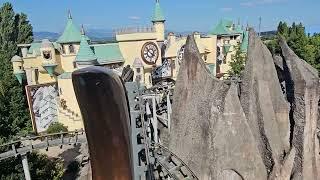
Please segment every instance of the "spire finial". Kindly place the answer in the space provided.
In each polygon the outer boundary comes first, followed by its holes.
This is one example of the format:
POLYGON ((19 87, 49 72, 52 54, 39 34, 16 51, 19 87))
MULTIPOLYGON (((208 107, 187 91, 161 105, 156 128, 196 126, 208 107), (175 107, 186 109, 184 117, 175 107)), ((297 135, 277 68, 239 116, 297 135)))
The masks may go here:
POLYGON ((84 27, 82 23, 81 28, 81 35, 85 35, 84 27))
POLYGON ((69 8, 68 13, 68 18, 71 19, 72 19, 71 10, 69 8))

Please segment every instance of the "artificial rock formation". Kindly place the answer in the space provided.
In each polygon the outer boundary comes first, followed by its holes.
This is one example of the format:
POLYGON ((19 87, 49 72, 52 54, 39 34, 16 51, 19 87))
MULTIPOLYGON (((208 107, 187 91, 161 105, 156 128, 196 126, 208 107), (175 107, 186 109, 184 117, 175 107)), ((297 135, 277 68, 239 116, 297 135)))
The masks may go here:
POLYGON ((247 118, 249 124, 259 148, 261 159, 262 157, 268 175, 270 175, 277 170, 285 155, 289 150, 290 146, 289 141, 290 134, 289 113, 289 105, 286 101, 285 97, 282 92, 277 75, 276 69, 274 65, 273 58, 270 52, 260 39, 255 34, 251 29, 249 36, 249 40, 248 57, 242 81, 241 90, 241 103, 247 118))
POLYGON ((292 172, 292 179, 320 179, 319 143, 316 130, 317 128, 318 112, 319 90, 319 78, 317 70, 298 57, 289 47, 282 37, 280 40, 280 45, 282 50, 282 54, 284 58, 284 70, 287 92, 287 98, 291 105, 291 121, 292 133, 291 137, 292 141, 292 145, 296 150, 294 162, 294 166, 292 172))
POLYGON ((298 58, 282 39, 281 43, 283 58, 279 56, 272 57, 271 53, 256 34, 251 29, 249 37, 248 57, 242 79, 240 91, 240 99, 236 85, 217 80, 209 74, 195 44, 193 37, 188 37, 184 57, 176 83, 174 97, 172 121, 169 143, 169 148, 177 155, 193 170, 200 180, 215 179, 220 180, 239 179, 243 180, 264 179, 286 180, 291 179, 319 179, 320 172, 319 165, 319 140, 317 136, 318 105, 319 95, 319 79, 317 71, 304 61, 298 58))
POLYGON ((267 175, 265 170, 255 142, 244 114, 237 94, 237 89, 235 85, 230 86, 216 79, 210 75, 201 58, 194 40, 192 36, 188 36, 184 57, 184 61, 181 66, 176 85, 174 97, 173 112, 169 148, 185 162, 196 174, 201 179, 220 179, 228 174, 228 170, 239 174, 239 179, 266 179, 267 175))

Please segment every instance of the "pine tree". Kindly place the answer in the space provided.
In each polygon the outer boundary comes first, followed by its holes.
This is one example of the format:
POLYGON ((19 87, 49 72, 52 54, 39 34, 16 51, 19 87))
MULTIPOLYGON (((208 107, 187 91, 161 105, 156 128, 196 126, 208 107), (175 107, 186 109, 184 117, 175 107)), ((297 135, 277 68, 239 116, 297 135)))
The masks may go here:
POLYGON ((23 87, 19 84, 14 75, 12 70, 12 66, 10 60, 17 53, 18 49, 17 46, 18 40, 22 43, 30 43, 32 40, 32 28, 27 19, 26 15, 15 15, 12 5, 9 3, 4 3, 0 10, 0 77, 1 93, 2 95, 0 99, 0 138, 5 139, 11 138, 19 133, 25 131, 30 130, 30 118, 27 105, 23 87))
MULTIPOLYGON (((17 43, 30 43, 33 39, 32 27, 29 22, 25 14, 15 14, 12 5, 9 3, 4 3, 0 10, 0 144, 13 138, 18 135, 22 135, 31 130, 31 120, 29 114, 23 86, 19 84, 14 75, 10 59, 18 52, 17 43)), ((36 153, 32 153, 28 156, 31 176, 37 179, 61 179, 63 172, 63 168, 61 162, 49 159, 47 156, 36 153)), ((18 156, 17 158, 10 158, 0 162, 0 179, 20 180, 24 178, 21 161, 18 156)))

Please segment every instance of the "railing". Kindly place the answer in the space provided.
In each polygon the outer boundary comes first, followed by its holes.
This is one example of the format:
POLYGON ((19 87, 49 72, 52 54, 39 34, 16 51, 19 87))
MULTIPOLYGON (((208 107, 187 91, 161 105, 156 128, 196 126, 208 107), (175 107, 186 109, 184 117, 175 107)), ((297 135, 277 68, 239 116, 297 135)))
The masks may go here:
POLYGON ((152 27, 126 27, 128 28, 124 28, 116 29, 115 32, 116 35, 128 34, 137 33, 150 33, 155 32, 155 29, 152 27))
POLYGON ((0 145, 0 149, 10 149, 6 151, 1 153, 0 154, 0 161, 11 157, 16 157, 19 155, 23 155, 34 150, 43 149, 47 149, 47 151, 49 147, 59 146, 62 148, 63 145, 74 145, 82 143, 86 143, 86 139, 85 134, 83 130, 79 130, 81 131, 77 131, 65 132, 49 134, 37 136, 24 138, 16 141, 11 141, 11 142, 0 145))

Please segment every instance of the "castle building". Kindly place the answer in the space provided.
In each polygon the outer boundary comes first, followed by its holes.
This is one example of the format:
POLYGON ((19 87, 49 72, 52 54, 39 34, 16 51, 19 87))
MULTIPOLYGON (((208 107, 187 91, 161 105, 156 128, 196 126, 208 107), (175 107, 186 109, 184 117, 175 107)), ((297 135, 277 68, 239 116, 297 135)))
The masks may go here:
MULTIPOLYGON (((160 5, 159 0, 156 0, 154 12, 151 20, 152 24, 148 27, 128 28, 117 29, 115 32, 116 43, 96 44, 92 44, 90 38, 86 35, 83 26, 80 30, 74 23, 70 12, 69 12, 66 25, 62 34, 55 42, 51 42, 47 39, 29 44, 19 44, 21 51, 22 57, 15 56, 11 59, 13 67, 13 71, 20 83, 26 86, 30 111, 34 130, 39 133, 44 132, 47 127, 53 122, 57 121, 67 126, 70 131, 83 128, 82 118, 73 88, 71 76, 72 72, 78 69, 90 66, 100 66, 111 69, 120 75, 124 67, 128 65, 133 69, 134 73, 133 81, 138 81, 147 87, 151 87, 152 85, 164 80, 175 80, 177 76, 181 62, 183 61, 184 47, 186 41, 186 37, 177 36, 173 33, 169 33, 165 36, 165 24, 166 20, 160 5), (49 96, 47 90, 51 93, 53 88, 57 91, 55 96, 49 96), (47 102, 51 102, 49 106, 38 107, 38 104, 43 104, 47 102), (42 118, 42 112, 46 112, 46 118, 42 118)), ((235 49, 234 46, 241 46, 241 50, 246 51, 247 41, 247 33, 230 21, 221 21, 213 31, 206 35, 202 35, 198 32, 194 32, 193 34, 202 57, 212 75, 216 75, 224 74, 228 69, 228 64, 235 49)))

